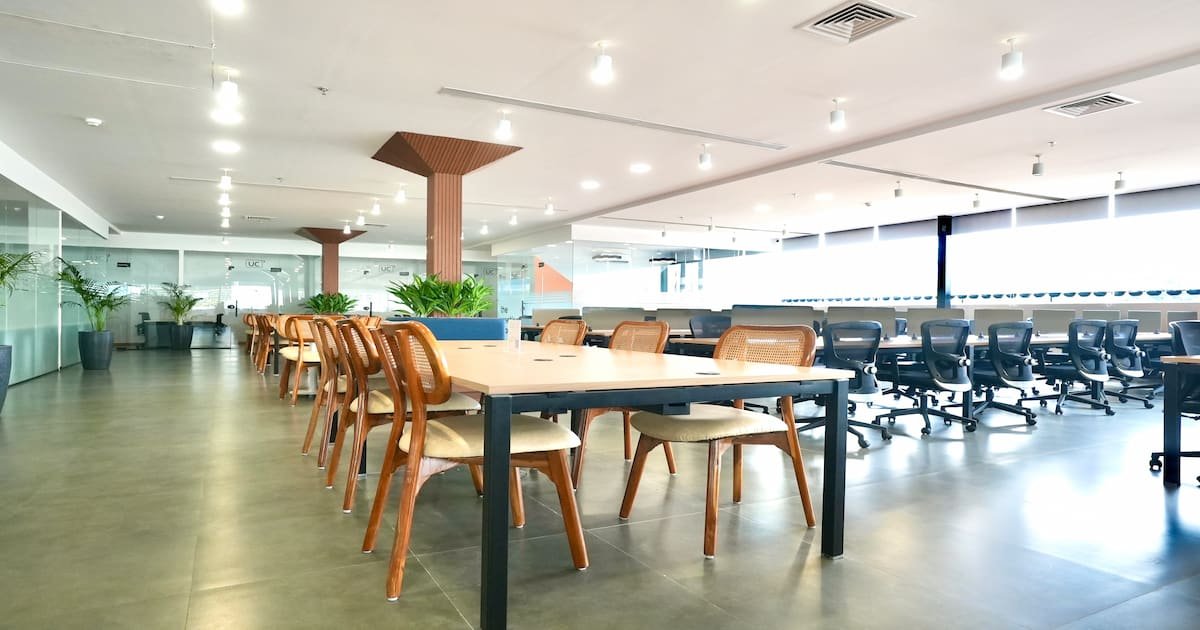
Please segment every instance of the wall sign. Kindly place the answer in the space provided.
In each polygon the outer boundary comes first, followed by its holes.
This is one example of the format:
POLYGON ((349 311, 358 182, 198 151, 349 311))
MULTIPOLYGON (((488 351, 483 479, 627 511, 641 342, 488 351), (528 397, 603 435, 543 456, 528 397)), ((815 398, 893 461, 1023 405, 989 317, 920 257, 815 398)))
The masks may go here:
POLYGON ((396 271, 396 264, 379 264, 379 271, 382 273, 392 273, 396 271))
POLYGON ((131 262, 117 262, 116 265, 117 268, 130 268, 131 266, 131 262))
POLYGON ((260 269, 266 267, 266 261, 262 259, 246 259, 246 267, 251 268, 260 269))

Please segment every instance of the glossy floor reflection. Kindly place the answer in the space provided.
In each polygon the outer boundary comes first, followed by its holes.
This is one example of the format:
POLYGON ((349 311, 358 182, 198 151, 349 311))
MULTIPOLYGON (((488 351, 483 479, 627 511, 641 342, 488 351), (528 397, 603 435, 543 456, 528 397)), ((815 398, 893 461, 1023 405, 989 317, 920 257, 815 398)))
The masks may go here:
MULTIPOLYGON (((701 558, 705 448, 677 445, 680 474, 669 477, 661 457, 651 458, 630 522, 616 519, 626 472, 616 417, 596 423, 579 500, 592 564, 586 572, 573 571, 552 486, 537 474, 525 478, 528 525, 511 533, 511 628, 822 628, 972 627, 977 628, 1195 628, 1200 603, 1200 462, 1185 462, 1183 489, 1167 492, 1147 469, 1148 453, 1161 443, 1160 411, 1119 404, 1116 417, 1070 405, 1062 417, 1042 413, 1035 428, 1006 413, 988 412, 974 435, 936 422, 931 437, 919 437, 920 420, 902 419, 890 444, 869 433, 873 447, 849 453, 846 557, 832 562, 819 556, 819 529, 808 529, 784 460, 771 447, 747 448, 744 503, 731 504, 726 466, 717 559, 701 558)), ((477 621, 480 505, 464 470, 434 478, 421 493, 403 597, 390 605, 382 596, 397 492, 376 554, 358 552, 376 477, 367 477, 352 515, 340 513, 341 489, 325 490, 314 460, 297 453, 309 412, 306 400, 294 409, 277 400, 274 378, 255 375, 243 355, 227 351, 119 352, 109 373, 93 374, 74 368, 12 388, 0 429, 0 628, 469 628, 477 621)), ((801 434, 815 499, 820 500, 822 432, 801 434)), ((385 430, 371 437, 369 468, 375 470, 385 430)), ((1200 427, 1188 421, 1184 444, 1200 444, 1200 427)))

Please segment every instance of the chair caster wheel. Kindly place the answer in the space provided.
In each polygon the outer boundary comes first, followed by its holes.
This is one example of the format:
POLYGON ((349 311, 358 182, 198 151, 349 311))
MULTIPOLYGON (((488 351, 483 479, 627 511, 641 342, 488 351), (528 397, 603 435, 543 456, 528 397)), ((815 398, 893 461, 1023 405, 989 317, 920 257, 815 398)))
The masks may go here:
POLYGON ((859 447, 865 449, 870 447, 870 443, 866 440, 862 438, 859 438, 857 442, 858 442, 859 447))
POLYGON ((1149 463, 1149 468, 1151 472, 1158 472, 1162 470, 1163 465, 1161 460, 1157 457, 1153 457, 1149 463))
POLYGON ((881 433, 881 437, 886 441, 891 441, 893 437, 891 433, 885 429, 881 433))
POLYGON ((1048 407, 1048 403, 1044 400, 1040 401, 1039 402, 1040 406, 1044 408, 1048 407))
POLYGON ((898 400, 902 397, 898 394, 893 394, 893 400, 898 400))
POLYGON ((1106 416, 1111 416, 1115 415, 1116 411, 1110 408, 1105 408, 1105 412, 1106 416))
POLYGON ((1058 415, 1062 415, 1063 413, 1061 407, 1056 407, 1054 411, 1055 414, 1058 415))
POLYGON ((876 418, 871 421, 871 424, 878 426, 882 425, 879 418, 876 418))
POLYGON ((1037 419, 1036 421, 1035 416, 1029 416, 1031 417, 1027 417, 1026 421, 1027 425, 1032 426, 1037 424, 1037 419))
POLYGON ((867 408, 873 408, 873 402, 867 402, 866 404, 867 408))
POLYGON ((927 436, 931 434, 931 429, 927 427, 923 427, 920 431, 922 435, 927 436))
POLYGON ((895 425, 896 420, 893 418, 889 417, 887 420, 889 425, 895 425))
POLYGON ((969 422, 964 424, 964 430, 969 433, 976 431, 977 427, 977 422, 969 422))
POLYGON ((1144 402, 1144 408, 1147 409, 1152 409, 1153 407, 1153 405, 1149 402, 1144 402))
POLYGON ((952 422, 951 420, 946 419, 943 421, 945 426, 951 426, 952 422))

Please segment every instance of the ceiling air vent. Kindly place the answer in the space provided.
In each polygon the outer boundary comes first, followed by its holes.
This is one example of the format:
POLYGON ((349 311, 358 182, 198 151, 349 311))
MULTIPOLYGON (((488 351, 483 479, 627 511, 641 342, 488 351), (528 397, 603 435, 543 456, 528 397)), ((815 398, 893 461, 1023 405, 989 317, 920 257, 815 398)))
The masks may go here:
POLYGON ((843 4, 793 28, 803 30, 836 40, 843 43, 850 43, 914 16, 877 3, 860 0, 843 4))
POLYGON ((1114 93, 1108 92, 1045 108, 1044 111, 1071 118, 1076 118, 1111 110, 1138 103, 1138 101, 1121 96, 1114 93))
POLYGON ((664 266, 677 264, 678 260, 673 256, 656 256, 648 259, 649 264, 659 266, 664 266))
POLYGON ((592 255, 592 260, 598 262, 629 263, 630 261, 628 254, 617 252, 601 251, 603 252, 597 252, 592 255))
POLYGON ((268 222, 275 220, 275 217, 266 216, 258 215, 246 215, 242 218, 249 222, 263 223, 268 222))

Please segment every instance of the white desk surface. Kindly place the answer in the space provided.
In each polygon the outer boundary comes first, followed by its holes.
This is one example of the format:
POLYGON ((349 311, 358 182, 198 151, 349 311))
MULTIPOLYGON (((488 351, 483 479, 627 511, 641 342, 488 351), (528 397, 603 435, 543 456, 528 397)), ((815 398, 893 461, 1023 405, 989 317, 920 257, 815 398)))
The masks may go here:
POLYGON ((607 390, 851 379, 854 372, 816 367, 804 367, 627 351, 616 351, 603 348, 551 344, 523 341, 514 348, 507 341, 440 341, 439 345, 446 358, 453 385, 491 395, 593 390, 607 390))

